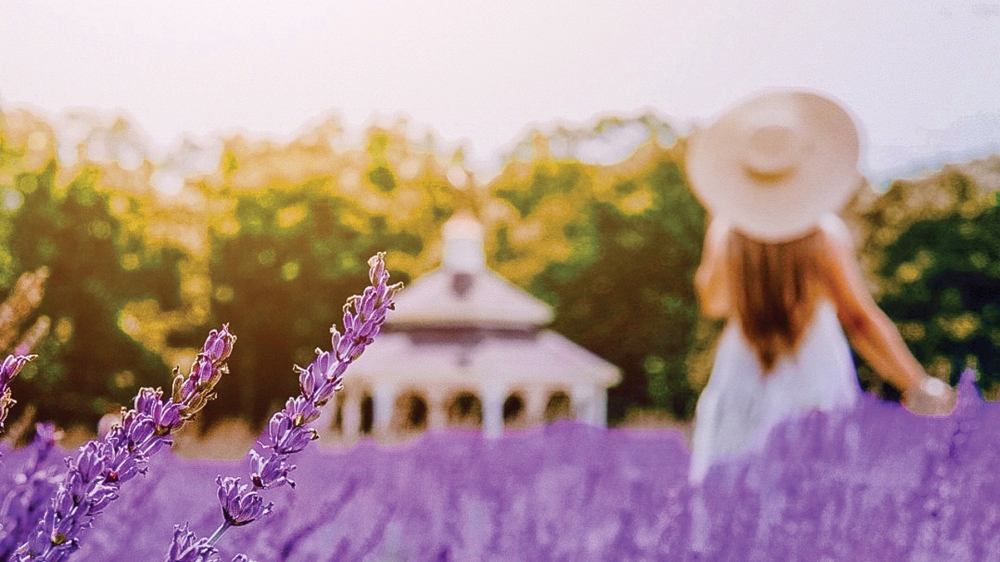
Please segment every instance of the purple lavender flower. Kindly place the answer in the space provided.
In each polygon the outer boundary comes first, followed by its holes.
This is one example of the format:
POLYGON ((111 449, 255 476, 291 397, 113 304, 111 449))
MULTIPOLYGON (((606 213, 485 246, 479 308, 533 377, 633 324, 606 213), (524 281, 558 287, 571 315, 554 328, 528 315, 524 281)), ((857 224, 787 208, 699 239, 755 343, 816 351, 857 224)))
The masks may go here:
POLYGON ((230 526, 240 526, 248 524, 270 513, 273 507, 273 503, 264 504, 263 498, 254 490, 250 490, 248 485, 239 486, 240 478, 218 476, 217 481, 219 488, 218 495, 225 520, 230 526))
POLYGON ((349 364, 358 358, 379 332, 388 312, 394 306, 393 297, 402 287, 401 283, 388 285, 389 273, 385 268, 383 252, 369 259, 369 275, 372 285, 366 288, 362 296, 352 296, 345 305, 343 318, 344 334, 340 333, 335 326, 331 328, 331 351, 317 350, 315 359, 306 368, 299 368, 300 395, 287 401, 284 409, 275 413, 269 422, 262 447, 271 451, 267 459, 252 450, 250 456, 254 471, 254 485, 260 489, 289 483, 287 472, 294 468, 285 462, 288 456, 302 450, 318 437, 316 431, 306 425, 319 417, 321 407, 327 403, 334 393, 342 388, 343 376, 349 364))
POLYGON ((212 330, 207 338, 202 351, 195 360, 188 377, 175 376, 172 391, 172 402, 181 404, 180 415, 182 420, 189 419, 203 408, 207 402, 215 398, 214 387, 222 376, 229 371, 225 364, 231 352, 236 339, 228 330, 228 325, 224 325, 221 331, 212 330))
MULTIPOLYGON (((379 332, 389 310, 394 308, 393 296, 402 288, 402 283, 388 284, 389 274, 384 265, 384 253, 379 253, 368 261, 371 285, 361 295, 349 298, 343 309, 343 335, 334 326, 331 330, 331 351, 316 350, 316 358, 305 368, 296 367, 299 376, 300 394, 287 400, 285 407, 272 415, 260 445, 267 455, 252 448, 248 454, 251 470, 250 484, 240 486, 238 478, 220 476, 217 480, 219 487, 218 495, 225 520, 207 542, 213 545, 228 528, 248 524, 270 513, 273 504, 265 504, 259 491, 286 485, 295 486, 288 474, 296 467, 288 462, 290 456, 305 449, 319 434, 307 425, 319 417, 321 409, 342 386, 343 376, 349 364, 358 358, 379 332)), ((234 561, 246 559, 238 556, 234 561)))
POLYGON ((38 356, 35 355, 8 355, 0 365, 0 430, 6 418, 9 408, 17 402, 11 398, 11 392, 9 387, 12 380, 21 370, 26 363, 38 356))
POLYGON ((188 531, 188 524, 175 526, 173 538, 171 545, 164 562, 219 562, 218 550, 213 546, 209 544, 207 539, 199 538, 192 532, 188 531))
POLYGON ((262 456, 256 450, 250 449, 249 456, 251 468, 251 481, 256 489, 264 489, 281 486, 287 484, 294 489, 295 483, 288 476, 291 471, 295 469, 295 465, 289 465, 286 458, 280 455, 271 455, 267 457, 262 456))
POLYGON ((291 398, 286 401, 286 406, 284 412, 292 419, 294 424, 301 425, 314 421, 320 416, 320 407, 312 400, 303 395, 291 398))
POLYGON ((264 447, 272 449, 278 455, 290 455, 304 450, 309 442, 318 438, 318 434, 315 429, 308 427, 301 423, 297 423, 297 419, 284 410, 280 410, 271 417, 266 433, 264 447))
MULTIPOLYGON (((192 532, 188 531, 188 524, 175 526, 172 544, 163 562, 220 562, 218 550, 204 538, 199 538, 192 532)), ((254 562, 244 554, 237 554, 231 562, 254 562)))
POLYGON ((121 485, 146 471, 149 458, 164 447, 173 444, 170 435, 198 412, 214 397, 214 386, 227 370, 226 363, 236 338, 223 326, 222 330, 212 330, 187 377, 175 375, 171 397, 164 402, 160 389, 142 388, 135 396, 133 409, 124 412, 121 424, 115 426, 102 438, 93 440, 81 446, 76 458, 67 459, 67 472, 43 517, 39 520, 32 536, 18 548, 14 558, 19 561, 34 560, 54 561, 66 559, 79 548, 79 536, 108 505, 116 499, 121 485))
POLYGON ((32 455, 13 478, 12 486, 7 491, 0 507, 0 560, 7 560, 21 543, 28 539, 36 524, 43 514, 59 484, 59 473, 56 466, 48 466, 48 460, 61 434, 55 430, 55 425, 40 422, 36 427, 36 435, 31 445, 32 455))

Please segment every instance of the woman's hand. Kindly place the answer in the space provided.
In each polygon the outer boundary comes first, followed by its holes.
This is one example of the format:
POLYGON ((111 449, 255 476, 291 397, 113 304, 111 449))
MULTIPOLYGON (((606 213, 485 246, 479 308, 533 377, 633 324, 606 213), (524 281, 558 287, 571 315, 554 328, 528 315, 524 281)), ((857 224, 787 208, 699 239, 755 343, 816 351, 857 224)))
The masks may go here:
POLYGON ((942 381, 927 375, 920 383, 904 391, 902 404, 912 412, 919 415, 943 416, 949 414, 953 411, 957 401, 957 394, 954 389, 942 381))

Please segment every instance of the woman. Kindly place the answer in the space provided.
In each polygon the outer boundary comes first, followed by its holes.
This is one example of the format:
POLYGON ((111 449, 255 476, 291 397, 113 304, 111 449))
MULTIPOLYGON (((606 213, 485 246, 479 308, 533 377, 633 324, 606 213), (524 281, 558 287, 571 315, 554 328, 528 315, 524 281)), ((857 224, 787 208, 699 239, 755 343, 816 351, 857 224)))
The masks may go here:
POLYGON ((695 281, 703 314, 728 320, 717 349, 712 373, 697 405, 690 472, 691 482, 701 482, 713 461, 736 455, 763 442, 771 428, 783 419, 813 410, 847 408, 854 404, 860 392, 847 339, 881 376, 902 391, 904 405, 920 414, 946 414, 954 408, 955 392, 943 382, 928 376, 907 349, 896 328, 873 301, 864 283, 854 256, 849 230, 835 214, 862 182, 856 167, 860 144, 852 118, 834 102, 807 92, 772 92, 743 103, 691 138, 687 154, 687 171, 693 190, 715 218, 708 229, 702 260, 695 281))

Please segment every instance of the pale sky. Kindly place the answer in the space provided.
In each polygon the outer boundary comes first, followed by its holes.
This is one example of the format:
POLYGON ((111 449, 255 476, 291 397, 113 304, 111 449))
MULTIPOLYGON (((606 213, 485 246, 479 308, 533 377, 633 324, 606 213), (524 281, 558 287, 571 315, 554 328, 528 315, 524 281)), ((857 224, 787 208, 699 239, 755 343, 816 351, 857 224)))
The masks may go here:
POLYGON ((867 139, 865 167, 874 175, 924 162, 966 159, 1000 151, 1000 0, 847 0, 815 2, 788 0, 361 0, 314 2, 203 0, 140 1, 78 0, 68 1, 2 0, 0 8, 0 108, 25 107, 51 117, 68 108, 84 107, 123 112, 161 146, 169 146, 186 132, 205 139, 242 132, 284 140, 330 115, 339 115, 350 130, 405 115, 418 129, 429 128, 446 144, 466 146, 475 162, 496 161, 531 128, 589 124, 605 113, 631 116, 650 109, 684 131, 765 87, 800 87, 822 91, 844 103, 859 119, 867 139))

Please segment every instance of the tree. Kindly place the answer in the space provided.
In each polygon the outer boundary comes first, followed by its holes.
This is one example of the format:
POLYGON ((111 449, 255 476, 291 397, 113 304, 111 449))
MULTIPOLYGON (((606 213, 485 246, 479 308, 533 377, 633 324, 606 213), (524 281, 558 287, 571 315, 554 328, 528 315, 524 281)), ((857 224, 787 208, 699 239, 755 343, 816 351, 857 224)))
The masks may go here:
POLYGON ((36 172, 22 171, 14 176, 14 185, 5 188, 13 204, 3 215, 8 272, 48 267, 49 275, 45 295, 35 314, 51 317, 52 328, 35 349, 40 358, 28 365, 20 378, 19 400, 37 405, 38 417, 62 424, 85 423, 92 426, 100 416, 117 404, 126 404, 139 385, 159 386, 169 382, 169 370, 160 357, 149 351, 129 336, 130 320, 120 314, 126 302, 141 298, 154 298, 167 305, 179 302, 179 276, 177 264, 185 256, 175 248, 150 249, 143 235, 143 218, 140 200, 120 193, 114 195, 100 188, 100 172, 85 166, 66 187, 56 186, 57 163, 53 160, 45 169, 36 172))
POLYGON ((609 392, 609 418, 619 421, 632 406, 656 406, 682 418, 691 416, 697 395, 687 375, 687 356, 693 345, 697 310, 692 277, 699 261, 704 229, 704 213, 687 186, 676 153, 642 150, 619 169, 588 166, 572 161, 540 161, 519 181, 500 182, 493 191, 517 210, 516 218, 495 228, 495 259, 502 274, 511 262, 521 269, 533 269, 532 256, 542 264, 526 284, 528 290, 556 307, 554 329, 623 369, 623 382, 609 392), (537 223, 542 233, 519 244, 517 230, 537 223))
POLYGON ((226 194, 233 199, 233 211, 219 216, 210 231, 210 272, 213 288, 212 325, 227 322, 239 339, 239 350, 229 361, 231 373, 218 384, 219 401, 204 413, 206 421, 225 416, 244 416, 258 423, 284 399, 298 393, 298 380, 292 370, 294 364, 304 366, 312 359, 316 348, 329 346, 329 327, 341 323, 341 309, 347 298, 367 285, 367 258, 385 248, 417 254, 422 248, 422 240, 409 234, 389 231, 385 216, 366 211, 354 201, 334 194, 330 187, 330 178, 317 178, 294 187, 270 188, 226 194))
MULTIPOLYGON (((219 172, 197 186, 208 205, 211 225, 208 234, 210 284, 212 288, 211 323, 228 322, 239 339, 239 350, 230 360, 231 375, 220 382, 218 403, 204 413, 207 421, 222 416, 244 416, 259 424, 276 403, 297 392, 297 379, 292 370, 293 364, 304 365, 312 359, 314 348, 328 346, 327 333, 332 324, 341 322, 341 305, 367 284, 367 258, 379 251, 388 251, 387 264, 395 279, 406 281, 438 264, 431 242, 454 209, 455 188, 446 179, 446 168, 428 148, 407 139, 405 123, 389 129, 371 127, 361 145, 344 148, 338 140, 341 131, 336 123, 325 123, 287 145, 250 141, 237 137, 226 142, 219 172)), ((182 343, 195 345, 196 329, 182 343)))
MULTIPOLYGON (((995 230, 996 226, 997 187, 1000 183, 1000 154, 961 164, 948 164, 936 173, 894 180, 886 193, 856 200, 845 215, 859 235, 861 263, 875 290, 876 300, 897 324, 910 349, 929 372, 941 377, 949 373, 953 382, 967 363, 976 363, 980 370, 980 385, 997 389, 995 355, 1000 344, 991 304, 982 302, 982 290, 996 292, 996 271, 982 260, 996 260, 995 230)), ((874 376, 869 366, 858 358, 862 384, 889 399, 898 399, 899 392, 874 376)))
POLYGON ((889 281, 891 289, 881 296, 879 304, 898 325, 908 345, 920 362, 933 371, 942 368, 949 370, 952 383, 956 382, 962 369, 971 364, 979 367, 981 387, 990 388, 1000 384, 1000 235, 1000 206, 994 205, 969 217, 955 211, 943 217, 919 221, 912 224, 887 248, 878 274, 889 281))

